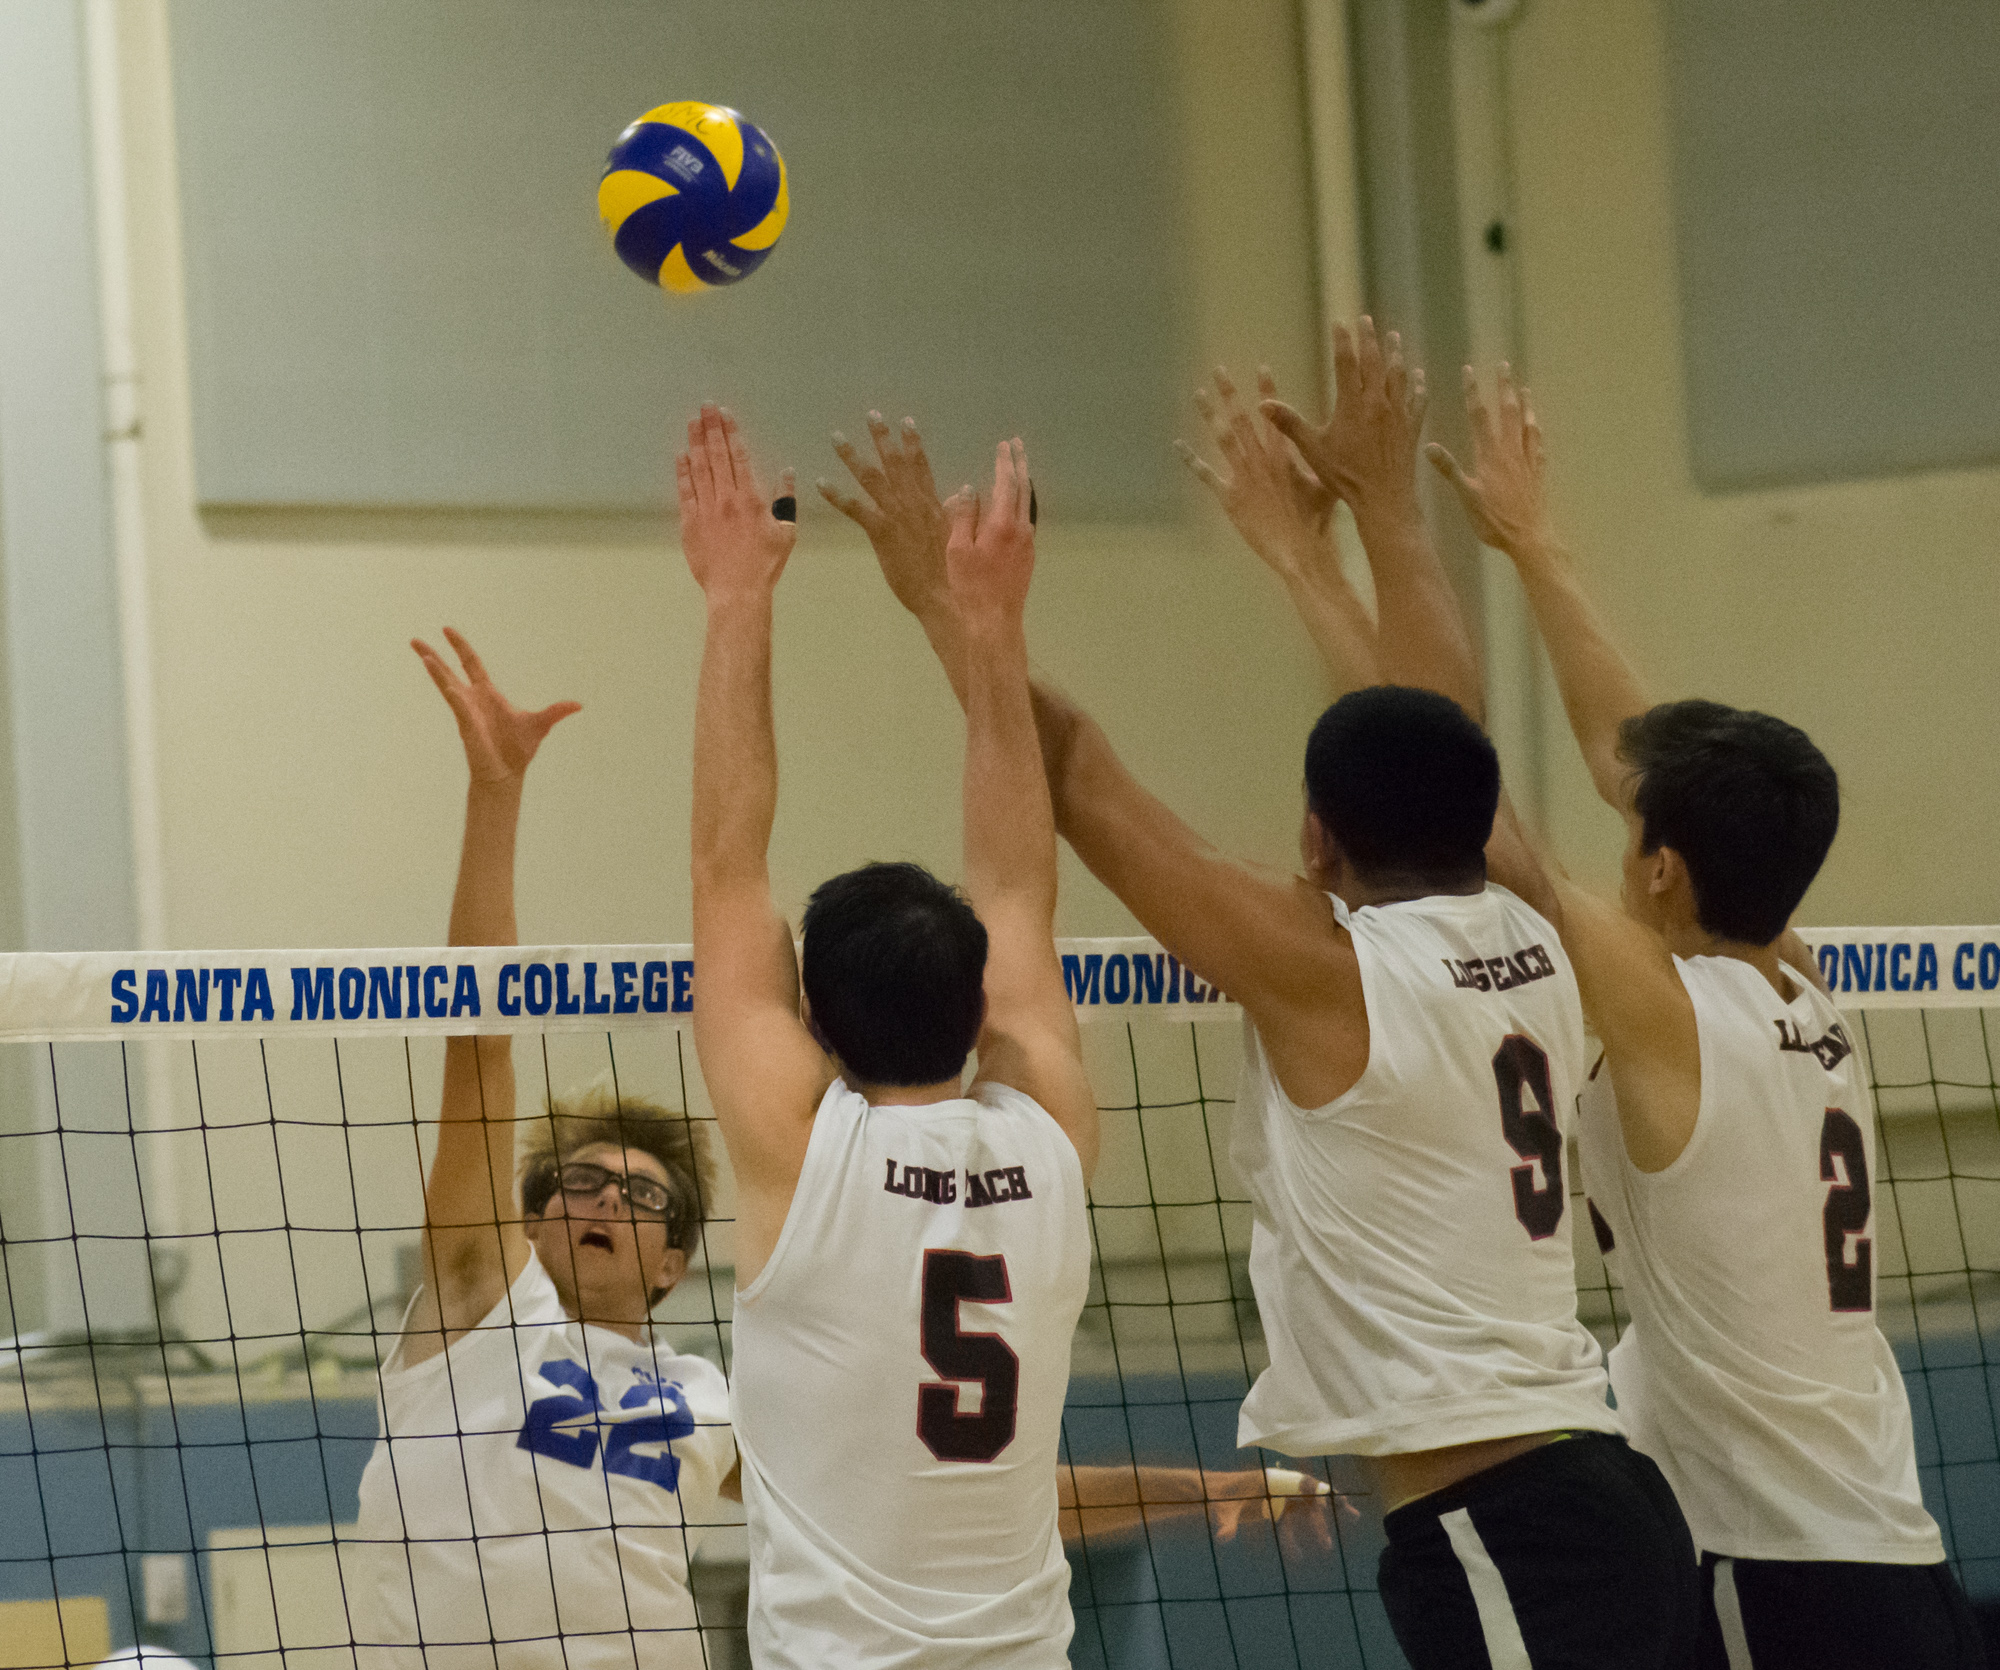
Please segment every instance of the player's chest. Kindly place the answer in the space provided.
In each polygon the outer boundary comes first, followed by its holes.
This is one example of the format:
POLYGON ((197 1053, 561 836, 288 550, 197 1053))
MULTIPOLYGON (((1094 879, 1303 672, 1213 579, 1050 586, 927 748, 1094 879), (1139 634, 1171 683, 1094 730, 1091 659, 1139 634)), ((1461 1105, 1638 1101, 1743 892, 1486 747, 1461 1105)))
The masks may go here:
POLYGON ((708 1409, 693 1376, 674 1372, 683 1360, 594 1352, 595 1335, 579 1338, 568 1329, 525 1345, 518 1358, 521 1395, 515 1410, 514 1450, 533 1460, 537 1473, 560 1488, 567 1475, 597 1475, 671 1493, 682 1490, 684 1466, 702 1460, 701 1429, 721 1417, 708 1409))

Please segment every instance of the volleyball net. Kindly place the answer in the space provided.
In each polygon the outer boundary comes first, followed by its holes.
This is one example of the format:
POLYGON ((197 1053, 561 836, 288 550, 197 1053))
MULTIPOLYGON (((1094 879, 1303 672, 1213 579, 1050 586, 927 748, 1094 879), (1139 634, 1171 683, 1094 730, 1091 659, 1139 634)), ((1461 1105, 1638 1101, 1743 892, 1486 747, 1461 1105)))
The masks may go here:
MULTIPOLYGON (((0 956, 0 1500, 0 1667, 88 1665, 137 1640, 220 1670, 364 1670, 422 1659, 378 1653, 352 1563, 360 1479, 377 1440, 379 1373, 419 1276, 423 1194, 448 1034, 513 1036, 520 1116, 593 1083, 711 1118, 689 1034, 696 972, 685 946, 0 956)), ((1103 1114, 1103 1157, 1092 1189, 1093 1281, 1074 1344, 1063 1448, 1070 1467, 1197 1469, 1212 1482, 1287 1460, 1236 1449, 1236 1408, 1266 1359, 1247 1271, 1251 1210, 1227 1158, 1241 1039, 1236 1008, 1148 940, 1065 941, 1060 949, 1103 1114)), ((2000 928, 1826 930, 1809 936, 1875 1083, 1879 1128, 1874 1228, 1879 1317, 1909 1382, 1925 1493, 1973 1599, 2000 1602, 2000 1435, 1990 1374, 2000 1358, 2000 1097, 1992 1010, 2000 1001, 2000 928)), ((1223 1504, 1087 1514, 1070 1542, 1076 1664, 1127 1670, 1182 1664, 1401 1666, 1373 1585, 1381 1518, 1357 1466, 1310 1462, 1347 1502, 1240 1514, 1223 1504)), ((638 1663, 743 1665, 747 1550, 739 1516, 725 1503, 685 1538, 696 1621, 638 1649, 638 1663)), ((654 1312, 672 1349, 729 1367, 733 1192, 725 1165, 688 1273, 654 1312)), ((1580 1313, 1608 1345, 1627 1317, 1573 1197, 1580 1313)), ((597 1664, 554 1641, 500 1650, 499 1663, 597 1664)))

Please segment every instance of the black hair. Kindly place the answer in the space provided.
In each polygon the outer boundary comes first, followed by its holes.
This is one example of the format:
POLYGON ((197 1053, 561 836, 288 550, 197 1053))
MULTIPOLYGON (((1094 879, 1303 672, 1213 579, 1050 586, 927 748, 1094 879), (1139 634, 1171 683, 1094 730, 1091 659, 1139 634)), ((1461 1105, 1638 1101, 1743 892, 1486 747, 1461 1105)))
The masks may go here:
POLYGON ((1497 754, 1480 725, 1451 698, 1423 689, 1384 685, 1353 691, 1329 707, 1315 724, 1306 747, 1305 777, 1308 805, 1363 877, 1401 878, 1456 887, 1484 876, 1484 853, 1498 807, 1501 779, 1497 754))
POLYGON ((802 982, 816 1033, 849 1074, 870 1085, 922 1086, 948 1080, 961 1071, 976 1042, 984 1014, 983 980, 988 944, 986 929, 963 894, 912 863, 873 863, 828 880, 813 893, 803 920, 802 982))
POLYGON ((1643 852, 1672 848, 1688 867, 1700 926, 1725 939, 1761 946, 1777 940, 1820 869, 1838 831, 1839 781, 1830 763, 1803 730, 1774 717, 1702 699, 1662 704, 1621 723, 1617 754, 1635 773, 1634 807, 1640 820, 1643 852))

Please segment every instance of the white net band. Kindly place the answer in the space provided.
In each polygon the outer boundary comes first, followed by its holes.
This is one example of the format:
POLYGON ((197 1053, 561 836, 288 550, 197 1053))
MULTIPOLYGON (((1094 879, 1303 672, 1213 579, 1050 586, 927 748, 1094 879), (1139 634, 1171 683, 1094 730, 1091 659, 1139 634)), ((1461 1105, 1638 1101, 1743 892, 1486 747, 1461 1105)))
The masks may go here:
MULTIPOLYGON (((173 952, 27 953, 0 955, 0 1042, 238 1036, 392 1036, 687 1028, 692 1020, 698 982, 691 945, 608 945, 173 952)), ((1801 931, 1842 1007, 1872 1010, 1990 1007, 2000 986, 2000 927, 1811 928, 1801 931)), ((1066 982, 1081 1021, 1219 1019, 1234 1006, 1157 942, 1140 936, 1058 941, 1066 982)))

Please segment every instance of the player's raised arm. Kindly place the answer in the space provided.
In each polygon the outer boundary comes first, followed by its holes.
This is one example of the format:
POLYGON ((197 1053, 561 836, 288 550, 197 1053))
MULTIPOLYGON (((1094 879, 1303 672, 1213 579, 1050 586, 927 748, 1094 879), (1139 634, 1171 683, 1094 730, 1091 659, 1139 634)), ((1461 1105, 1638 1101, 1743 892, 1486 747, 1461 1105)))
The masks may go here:
POLYGON ((1381 682, 1435 688, 1477 716, 1483 706, 1477 668, 1458 602, 1426 528, 1416 490, 1416 461, 1427 400, 1422 372, 1406 367, 1398 333, 1379 336, 1371 319, 1364 316, 1352 331, 1336 325, 1332 344, 1336 395, 1334 412, 1324 425, 1311 425, 1292 408, 1268 396, 1261 405, 1266 417, 1291 440, 1312 472, 1350 506, 1373 574, 1376 594, 1376 656, 1381 682))
POLYGON ((816 485, 824 498, 866 532, 893 594, 921 623, 962 707, 966 700, 962 626, 951 599, 945 557, 949 523, 915 420, 904 417, 899 438, 894 438, 879 412, 870 411, 867 422, 876 458, 872 463, 839 432, 833 436, 834 449, 863 492, 858 496, 841 490, 822 478, 816 485))
MULTIPOLYGON (((1544 489, 1544 454, 1531 407, 1503 365, 1492 409, 1468 368, 1466 394, 1475 447, 1471 474, 1439 446, 1429 449, 1435 465, 1452 480, 1481 540, 1516 557, 1542 635, 1555 662, 1567 709, 1601 795, 1632 819, 1627 769, 1617 755, 1619 725, 1647 706, 1636 679, 1610 640, 1549 530, 1544 489)), ((1700 1099, 1700 1059, 1693 1007, 1660 934, 1560 874, 1553 874, 1553 917, 1576 972, 1585 1010, 1607 1049, 1628 1155, 1644 1172, 1662 1169, 1681 1153, 1694 1129, 1700 1099)), ((1519 846, 1539 874, 1547 873, 1522 834, 1519 846)), ((1502 818, 1518 832, 1510 807, 1502 818)))
POLYGON ((800 1018, 797 967, 790 928, 772 900, 766 855, 776 810, 777 766, 771 699, 771 647, 774 591, 794 544, 795 524, 779 520, 758 484, 735 422, 712 405, 689 424, 687 451, 676 460, 682 543, 690 571, 705 594, 707 622, 696 704, 691 862, 697 992, 694 1029, 701 1065, 744 1201, 739 1266, 760 1264, 781 1225, 805 1155, 814 1103, 831 1076, 828 1062, 800 1018))
POLYGON ((980 1076, 1021 1090, 1054 1117, 1075 1145, 1086 1181, 1093 1175, 1098 1149, 1097 1109, 1081 1059, 1081 1040, 1053 942, 1057 881, 1054 822, 1030 698, 1023 614, 1034 564, 1034 534, 1028 518, 1029 483, 1024 449, 1018 438, 997 450, 991 497, 983 505, 969 487, 954 498, 947 557, 949 587, 964 647, 966 734, 963 799, 966 890, 988 933, 984 1018, 978 1044, 980 1076))
MULTIPOLYGON (((515 1079, 508 1037, 447 1039, 438 1146, 427 1182, 424 1236, 425 1283, 406 1329, 405 1364, 433 1355, 490 1312, 527 1260, 527 1243, 515 1194, 515 1079)), ((536 712, 518 709, 497 689, 470 643, 450 627, 444 632, 463 669, 463 677, 433 648, 419 639, 411 644, 454 714, 470 774, 461 855, 448 932, 449 945, 488 946, 516 943, 514 872, 516 836, 525 774, 542 741, 557 722, 580 709, 575 702, 558 702, 536 712)))
MULTIPOLYGON (((1338 692, 1378 682, 1374 648, 1375 624, 1341 571, 1332 530, 1333 492, 1302 465, 1290 446, 1265 419, 1245 412, 1226 370, 1216 368, 1213 394, 1199 389, 1195 399, 1223 463, 1218 469, 1182 440, 1175 448, 1189 468, 1214 494, 1246 544, 1282 581, 1338 692)), ((1277 389, 1267 369, 1259 372, 1259 395, 1274 402, 1277 389)))
MULTIPOLYGON (((1034 716, 1057 827, 1089 868, 1123 897, 1141 923, 1202 978, 1239 997, 1270 991, 1306 991, 1321 975, 1321 959, 1309 944, 1294 956, 1300 909, 1326 910, 1323 898, 1300 878, 1227 858, 1199 837, 1126 771, 1101 730, 1049 683, 1033 682, 1034 716)), ((867 496, 859 499, 821 482, 822 493, 867 532, 891 590, 920 621, 963 706, 967 693, 965 631, 949 582, 945 555, 947 527, 917 431, 906 419, 900 444, 873 413, 869 423, 879 463, 870 463, 842 439, 835 446, 867 496)))
POLYGON ((1619 726, 1651 707, 1649 698, 1578 579, 1569 556, 1554 534, 1546 502, 1543 440, 1529 400, 1504 362, 1497 373, 1495 403, 1488 407, 1472 368, 1465 369, 1465 393, 1475 447, 1472 473, 1435 442, 1426 451, 1433 464, 1453 485, 1479 538, 1514 562, 1555 671, 1566 712, 1600 797, 1623 812, 1629 771, 1618 756, 1619 726))

